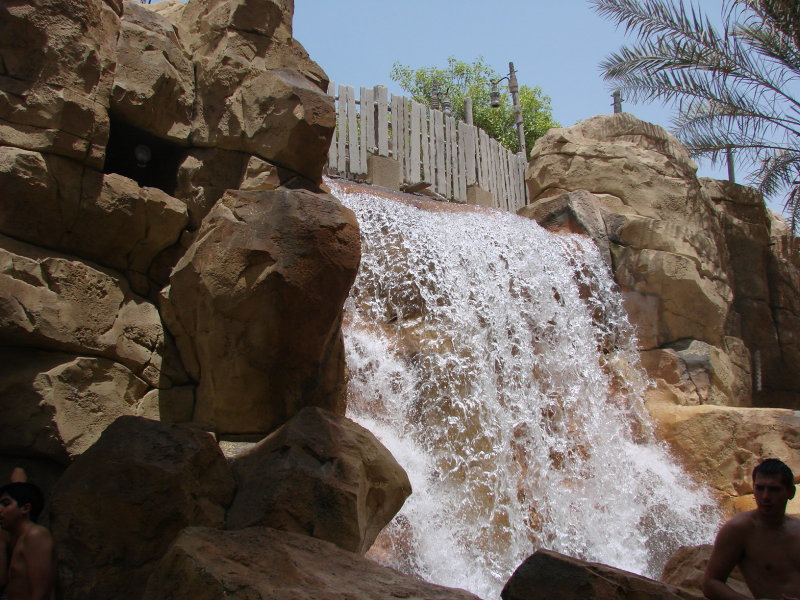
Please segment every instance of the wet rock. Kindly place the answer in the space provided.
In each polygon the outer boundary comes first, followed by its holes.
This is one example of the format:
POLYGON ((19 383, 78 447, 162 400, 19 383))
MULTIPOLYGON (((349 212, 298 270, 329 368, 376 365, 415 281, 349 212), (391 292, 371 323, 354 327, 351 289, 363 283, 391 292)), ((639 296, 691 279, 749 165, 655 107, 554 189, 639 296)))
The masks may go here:
POLYGON ((231 463, 239 487, 228 514, 227 526, 230 530, 260 525, 307 535, 331 542, 346 550, 363 554, 369 549, 378 534, 395 515, 411 492, 411 486, 406 474, 387 449, 367 430, 346 418, 318 408, 305 408, 284 425, 244 454, 237 456, 231 463))

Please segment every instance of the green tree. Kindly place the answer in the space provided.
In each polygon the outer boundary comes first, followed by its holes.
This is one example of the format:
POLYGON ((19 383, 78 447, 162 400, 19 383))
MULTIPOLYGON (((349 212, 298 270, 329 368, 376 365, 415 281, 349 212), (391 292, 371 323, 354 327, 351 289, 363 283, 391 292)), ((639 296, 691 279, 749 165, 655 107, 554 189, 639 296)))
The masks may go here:
POLYGON ((752 168, 751 181, 767 198, 787 189, 785 208, 794 228, 800 223, 800 108, 798 82, 800 75, 800 3, 796 0, 723 0, 721 32, 694 4, 664 0, 590 0, 597 12, 636 36, 635 44, 623 47, 600 63, 605 78, 621 90, 625 98, 634 102, 658 100, 675 106, 674 132, 694 156, 706 156, 714 161, 734 155, 739 163, 752 168))
MULTIPOLYGON (((490 94, 492 82, 503 78, 480 57, 470 64, 450 56, 446 68, 424 67, 416 69, 395 62, 390 75, 415 101, 431 106, 435 92, 442 99, 446 98, 451 102, 453 116, 465 121, 464 98, 471 97, 473 102, 473 123, 484 130, 504 146, 515 152, 520 151, 510 96, 507 92, 507 80, 500 83, 500 105, 497 109, 490 106, 490 94)), ((561 126, 552 119, 550 98, 542 93, 540 88, 521 85, 519 92, 527 149, 549 129, 561 126)))

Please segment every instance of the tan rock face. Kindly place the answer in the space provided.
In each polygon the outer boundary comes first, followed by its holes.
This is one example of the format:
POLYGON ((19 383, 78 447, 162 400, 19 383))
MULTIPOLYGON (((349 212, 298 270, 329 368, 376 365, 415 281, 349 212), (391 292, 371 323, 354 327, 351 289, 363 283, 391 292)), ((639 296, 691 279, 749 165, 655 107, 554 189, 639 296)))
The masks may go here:
POLYGON ((534 146, 526 176, 532 203, 524 212, 555 232, 569 220, 568 212, 602 248, 610 247, 614 272, 632 322, 636 325, 640 349, 651 354, 643 360, 664 393, 684 404, 696 403, 798 406, 800 395, 800 368, 795 366, 800 310, 797 266, 779 255, 780 244, 770 246, 770 220, 761 197, 753 190, 730 183, 696 179, 696 166, 676 139, 660 128, 622 114, 595 117, 570 128, 552 130, 534 146), (582 194, 580 202, 568 202, 562 193, 582 194), (679 346, 692 346, 695 350, 670 353, 679 346))
POLYGON ((520 565, 508 581, 501 594, 502 600, 702 600, 701 595, 624 571, 600 564, 587 562, 547 550, 539 550, 520 565))
POLYGON ((78 353, 86 352, 120 362, 153 387, 169 387, 168 383, 162 380, 162 364, 165 339, 158 311, 153 304, 131 293, 125 280, 112 272, 103 270, 86 262, 45 252, 37 248, 8 238, 0 237, 0 339, 4 344, 30 346, 49 350, 78 353))
POLYGON ((305 51, 291 36, 293 3, 270 0, 208 0, 191 2, 177 15, 189 51, 196 61, 196 88, 197 102, 191 144, 248 152, 314 180, 319 182, 335 124, 333 101, 326 95, 327 78, 320 68, 309 59, 305 51))
POLYGON ((187 221, 187 209, 181 202, 154 188, 141 188, 131 180, 116 174, 105 175, 56 156, 7 147, 0 147, 0 186, 10 195, 0 209, 0 232, 38 245, 74 254, 120 270, 146 274, 150 264, 156 255, 176 242, 187 221))
MULTIPOLYGON (((76 356, 52 352, 6 348, 0 352, 0 411, 4 415, 0 427, 0 453, 31 453, 42 459, 47 459, 65 466, 95 442, 105 428, 119 416, 136 414, 148 389, 148 385, 121 364, 104 358, 76 356)), ((149 416, 157 417, 157 411, 149 416)))
MULTIPOLYGON (((660 580, 667 584, 681 587, 702 596, 702 585, 705 569, 712 550, 712 545, 708 544, 695 547, 686 546, 679 548, 667 562, 662 573, 660 580)), ((753 597, 746 584, 738 567, 735 567, 726 582, 733 590, 747 598, 753 597)))
POLYGON ((380 566, 373 562, 323 541, 295 534, 258 527, 235 531, 223 531, 194 527, 183 531, 150 577, 142 600, 246 600, 268 598, 272 600, 392 600, 399 598, 412 598, 420 600, 480 600, 466 591, 437 586, 380 566))
POLYGON ((232 465, 237 484, 237 494, 227 516, 227 528, 240 529, 257 525, 308 535, 331 542, 344 549, 362 554, 368 550, 379 533, 395 515, 411 492, 411 485, 404 470, 370 432, 350 420, 319 408, 305 408, 284 425, 250 450, 234 459, 232 465), (304 503, 297 502, 297 498, 306 498, 304 503))
POLYGON ((163 554, 181 529, 191 525, 222 527, 226 507, 232 499, 234 483, 224 458, 212 436, 196 430, 135 417, 121 417, 105 430, 97 442, 85 452, 67 469, 55 489, 52 504, 52 529, 58 554, 59 577, 65 599, 138 599, 154 564, 163 554))
POLYGON ((185 142, 190 138, 195 96, 194 73, 193 64, 180 41, 177 29, 167 18, 137 2, 124 2, 120 35, 117 45, 117 64, 115 69, 111 107, 117 117, 130 124, 162 138, 185 142))
POLYGON ((697 474, 699 480, 717 490, 725 508, 731 512, 733 497, 752 492, 751 472, 763 458, 774 457, 785 461, 795 473, 800 473, 800 462, 797 457, 800 449, 800 414, 793 410, 758 408, 740 408, 717 406, 677 406, 671 403, 651 400, 647 405, 655 419, 659 436, 668 441, 688 472, 697 474))
POLYGON ((108 134, 108 106, 114 71, 116 38, 119 31, 119 17, 104 0, 77 0, 70 2, 55 0, 36 0, 6 6, 0 15, 0 52, 3 56, 0 85, 0 144, 61 155, 83 162, 95 168, 101 168, 108 134))
POLYGON ((332 197, 303 191, 278 190, 257 192, 228 192, 204 221, 197 238, 173 272, 170 286, 162 297, 162 313, 177 342, 184 363, 198 384, 195 420, 221 433, 265 433, 273 430, 305 406, 320 406, 342 413, 344 408, 343 351, 341 336, 341 310, 359 263, 358 227, 353 214, 332 197))

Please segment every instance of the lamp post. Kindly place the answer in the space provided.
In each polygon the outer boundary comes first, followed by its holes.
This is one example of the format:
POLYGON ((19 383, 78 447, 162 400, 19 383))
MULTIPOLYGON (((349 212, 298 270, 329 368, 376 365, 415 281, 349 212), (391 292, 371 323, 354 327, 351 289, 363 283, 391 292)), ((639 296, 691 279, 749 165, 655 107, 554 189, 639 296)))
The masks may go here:
POLYGON ((500 93, 497 85, 504 80, 508 80, 508 86, 512 99, 512 106, 518 137, 520 151, 527 157, 527 153, 525 140, 524 125, 522 115, 522 110, 519 101, 519 87, 513 62, 509 62, 509 74, 495 81, 492 81, 492 89, 490 93, 490 106, 497 108, 500 106, 500 93))

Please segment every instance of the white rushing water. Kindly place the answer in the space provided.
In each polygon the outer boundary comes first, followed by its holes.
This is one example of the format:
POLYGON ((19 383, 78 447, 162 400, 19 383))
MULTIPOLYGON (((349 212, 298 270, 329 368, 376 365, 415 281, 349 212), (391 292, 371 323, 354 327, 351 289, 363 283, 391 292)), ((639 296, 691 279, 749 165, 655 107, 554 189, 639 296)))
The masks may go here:
POLYGON ((592 242, 580 236, 553 236, 529 220, 502 213, 427 211, 385 198, 344 192, 333 184, 334 193, 357 214, 362 234, 362 266, 346 306, 345 339, 349 377, 348 415, 375 433, 408 472, 414 491, 399 514, 379 538, 370 555, 381 562, 439 584, 467 589, 486 599, 494 599, 513 570, 537 548, 541 547, 656 577, 666 559, 679 545, 708 543, 720 519, 708 494, 691 483, 653 433, 642 401, 647 378, 638 362, 634 339, 608 268, 592 242))

